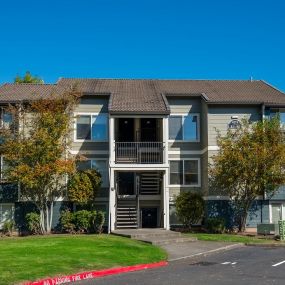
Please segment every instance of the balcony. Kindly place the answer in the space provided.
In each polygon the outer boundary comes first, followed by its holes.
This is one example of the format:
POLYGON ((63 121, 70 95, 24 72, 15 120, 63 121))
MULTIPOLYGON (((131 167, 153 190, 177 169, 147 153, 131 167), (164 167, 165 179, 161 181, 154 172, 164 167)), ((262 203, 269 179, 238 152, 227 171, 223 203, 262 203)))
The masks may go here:
POLYGON ((163 158, 164 142, 115 142, 115 163, 150 164, 163 164, 163 158))

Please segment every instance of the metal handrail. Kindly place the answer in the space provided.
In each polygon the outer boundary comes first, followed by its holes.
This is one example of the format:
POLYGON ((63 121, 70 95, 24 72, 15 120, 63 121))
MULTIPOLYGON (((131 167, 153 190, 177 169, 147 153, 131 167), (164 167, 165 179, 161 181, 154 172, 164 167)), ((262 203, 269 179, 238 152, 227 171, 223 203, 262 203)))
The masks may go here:
POLYGON ((126 163, 149 164, 163 164, 163 158, 164 142, 115 142, 115 163, 126 163))

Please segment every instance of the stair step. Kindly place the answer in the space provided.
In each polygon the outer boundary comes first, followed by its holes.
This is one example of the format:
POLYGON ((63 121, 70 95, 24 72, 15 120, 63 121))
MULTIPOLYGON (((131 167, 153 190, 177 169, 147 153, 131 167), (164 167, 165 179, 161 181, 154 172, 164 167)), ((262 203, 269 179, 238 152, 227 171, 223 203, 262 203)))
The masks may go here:
POLYGON ((197 239, 196 238, 184 237, 166 237, 162 238, 155 238, 143 239, 139 239, 139 240, 150 243, 154 245, 162 245, 178 243, 190 242, 197 241, 197 239))

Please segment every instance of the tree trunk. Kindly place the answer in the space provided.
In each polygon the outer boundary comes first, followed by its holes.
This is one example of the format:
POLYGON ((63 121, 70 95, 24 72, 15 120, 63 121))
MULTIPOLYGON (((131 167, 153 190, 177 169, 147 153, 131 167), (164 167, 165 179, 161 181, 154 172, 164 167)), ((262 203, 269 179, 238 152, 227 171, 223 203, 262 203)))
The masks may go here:
POLYGON ((40 208, 40 223, 42 234, 50 234, 51 232, 52 223, 53 217, 53 203, 55 202, 46 202, 44 206, 40 208))

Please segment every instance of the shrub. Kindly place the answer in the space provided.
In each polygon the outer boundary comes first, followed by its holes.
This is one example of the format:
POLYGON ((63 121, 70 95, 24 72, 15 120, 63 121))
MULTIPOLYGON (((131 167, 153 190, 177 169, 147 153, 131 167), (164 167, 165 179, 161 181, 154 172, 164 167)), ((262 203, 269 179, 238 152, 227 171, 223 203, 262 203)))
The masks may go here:
POLYGON ((206 227, 208 231, 208 232, 213 233, 223 233, 225 230, 225 219, 221 217, 210 217, 212 218, 208 218, 206 222, 206 227))
POLYGON ((177 197, 175 202, 176 212, 179 219, 183 224, 186 228, 190 229, 192 224, 195 224, 199 222, 203 216, 204 213, 205 203, 202 196, 201 195, 197 193, 185 192, 181 192, 177 197))
POLYGON ((92 215, 90 211, 85 210, 81 210, 74 213, 74 221, 75 227, 78 232, 86 232, 89 230, 90 226, 91 215, 92 215))
POLYGON ((13 222, 15 221, 6 221, 5 223, 4 221, 3 228, 3 234, 8 235, 6 236, 11 236, 14 228, 15 223, 13 222))
POLYGON ((60 221, 61 230, 64 232, 71 233, 75 233, 74 214, 68 210, 65 210, 61 212, 60 221))
POLYGON ((40 234, 42 233, 40 223, 40 216, 39 214, 35 212, 30 212, 32 213, 28 213, 26 216, 27 227, 30 233, 36 235, 36 234, 40 234))
POLYGON ((100 211, 98 212, 97 212, 95 220, 95 232, 99 234, 102 233, 103 229, 103 227, 105 220, 105 213, 101 211, 100 211))

